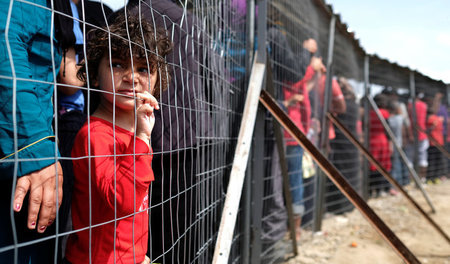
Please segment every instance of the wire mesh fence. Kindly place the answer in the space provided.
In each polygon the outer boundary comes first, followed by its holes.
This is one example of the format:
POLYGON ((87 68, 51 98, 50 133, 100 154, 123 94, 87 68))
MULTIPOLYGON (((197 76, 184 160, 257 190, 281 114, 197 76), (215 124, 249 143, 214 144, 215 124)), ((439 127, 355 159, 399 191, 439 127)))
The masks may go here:
POLYGON ((396 194, 395 190, 344 135, 326 119, 326 112, 332 112, 402 186, 410 184, 412 166, 423 182, 437 182, 448 173, 448 147, 450 140, 447 123, 448 85, 373 55, 368 55, 330 7, 322 0, 300 1, 216 1, 129 0, 126 7, 114 12, 103 2, 81 1, 3 0, 0 18, 2 49, 0 61, 1 97, 1 183, 3 202, 0 220, 4 228, 0 241, 0 263, 111 263, 211 263, 215 250, 224 202, 227 196, 240 195, 241 200, 228 263, 276 263, 293 254, 293 239, 301 239, 301 230, 320 231, 323 214, 341 214, 352 210, 353 206, 320 170, 310 157, 286 131, 281 130, 276 120, 261 107, 258 111, 242 195, 227 189, 244 108, 253 57, 256 50, 268 57, 265 87, 272 94, 294 122, 336 167, 356 191, 366 199, 386 193, 396 194), (378 116, 378 111, 387 120, 396 138, 390 138, 378 116), (370 106, 366 97, 374 98, 380 111, 370 106), (63 172, 64 181, 55 181, 55 174, 63 172), (36 21, 28 22, 29 14, 36 14, 36 21), (405 151, 409 160, 403 160, 400 151, 405 151), (55 195, 55 186, 62 192, 63 196, 55 195), (21 194, 24 204, 17 197, 16 187, 21 194), (392 145, 394 139, 400 150, 392 145))

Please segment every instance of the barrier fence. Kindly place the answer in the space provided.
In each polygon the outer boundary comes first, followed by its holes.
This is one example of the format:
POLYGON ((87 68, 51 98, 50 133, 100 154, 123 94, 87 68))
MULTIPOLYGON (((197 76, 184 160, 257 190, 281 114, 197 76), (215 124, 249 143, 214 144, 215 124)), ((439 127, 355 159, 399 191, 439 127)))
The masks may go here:
MULTIPOLYGON (((296 254, 301 230, 320 231, 324 214, 341 214, 353 210, 353 205, 327 177, 311 156, 274 118, 263 106, 258 104, 259 93, 251 93, 251 86, 268 91, 312 144, 330 161, 356 192, 366 200, 387 193, 396 193, 395 189, 374 166, 368 162, 358 146, 327 118, 327 112, 333 113, 361 144, 401 186, 411 184, 427 195, 421 184, 426 181, 437 182, 448 173, 448 153, 450 138, 447 122, 450 85, 366 52, 354 35, 324 0, 295 1, 291 0, 201 0, 172 1, 168 0, 129 0, 127 7, 113 13, 104 2, 76 1, 75 10, 62 2, 38 0, 2 1, 1 37, 3 54, 1 58, 1 130, 1 183, 4 203, 1 219, 4 229, 0 242, 0 263, 24 263, 28 255, 45 263, 76 262, 73 250, 76 239, 85 238, 86 259, 92 264, 101 255, 112 263, 140 262, 145 254, 152 263, 212 263, 276 263, 296 254), (112 169, 108 195, 103 196, 93 179, 98 161, 106 156, 114 167, 129 156, 136 165, 142 156, 135 138, 131 153, 124 153, 118 140, 123 125, 116 109, 121 107, 120 90, 113 92, 99 91, 99 79, 88 79, 96 70, 89 70, 90 50, 90 28, 105 33, 107 55, 113 57, 129 49, 121 59, 106 62, 111 72, 130 64, 132 89, 136 88, 143 72, 159 80, 156 85, 160 110, 155 111, 155 123, 151 136, 153 182, 146 181, 149 196, 138 194, 143 168, 132 165, 128 188, 123 189, 121 169, 112 169), (49 164, 60 160, 64 176, 62 205, 55 219, 43 235, 26 231, 26 212, 17 213, 13 207, 16 178, 26 175, 21 167, 44 160, 49 164), (94 111, 90 108, 109 92, 114 111, 109 154, 95 152, 94 145, 104 139, 87 136, 92 145, 85 156, 73 155, 82 143, 73 140, 81 125, 94 111), (23 118, 24 105, 50 113, 48 117, 36 116, 49 128, 46 132, 60 141, 47 155, 22 155, 21 149, 33 142, 24 131, 39 125, 23 118), (46 78, 39 72, 26 73, 16 49, 15 36, 41 40, 43 53, 36 55, 34 42, 26 41, 19 45, 30 45, 24 52, 38 64, 46 65, 46 78), (86 82, 71 82, 64 78, 71 75, 71 47, 76 54, 77 63, 88 62, 86 82), (47 32, 35 32, 16 25, 26 24, 20 14, 31 11, 42 16, 47 32), (71 119, 73 112, 64 102, 79 103, 67 98, 67 87, 77 88, 83 96, 84 107, 78 109, 79 119, 71 119), (61 17, 67 18, 77 30, 65 30, 74 33, 68 49, 57 48, 63 26, 69 27, 61 17), (389 147, 390 142, 378 112, 387 120, 395 137, 395 142, 406 154, 389 147), (164 45, 154 48, 152 43, 165 36, 171 43, 171 51, 165 56, 164 45), (253 101, 254 118, 247 119, 246 101, 253 101), (84 175, 77 174, 78 162, 90 164, 84 175), (116 31, 115 19, 123 19, 123 32, 116 31), (132 205, 123 211, 122 197, 132 200, 132 205), (109 214, 96 218, 104 207, 110 209, 109 214), (151 64, 163 55, 168 63, 151 64), (149 215, 144 227, 140 226, 143 213, 149 215), (260 65, 259 74, 252 73, 252 65, 260 65), (114 41, 115 35, 120 35, 122 49, 114 41), (27 93, 43 100, 28 101, 27 93), (429 148, 426 131, 434 137, 429 148), (122 224, 126 222, 130 227, 124 235, 122 224), (127 238, 128 248, 120 243, 122 238, 127 238), (369 104, 373 97, 379 111, 369 104), (170 76, 166 89, 163 76, 170 76), (144 33, 149 22, 151 34, 144 33), (162 67, 154 77, 154 67, 162 67), (45 86, 47 92, 35 92, 45 86), (88 219, 82 226, 79 218, 88 219), (141 65, 135 57, 147 62, 141 65), (77 122, 79 127, 67 127, 77 122)), ((441 233, 448 238, 438 225, 430 220, 441 233)), ((414 254, 405 258, 415 260, 414 254)), ((427 204, 434 210, 430 199, 427 204)))

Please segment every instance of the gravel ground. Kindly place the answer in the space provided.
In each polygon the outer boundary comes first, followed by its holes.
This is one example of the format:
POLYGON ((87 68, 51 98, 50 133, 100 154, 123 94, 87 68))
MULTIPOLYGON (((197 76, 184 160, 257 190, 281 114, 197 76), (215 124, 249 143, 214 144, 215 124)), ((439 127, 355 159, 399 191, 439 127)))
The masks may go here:
MULTIPOLYGON (((331 263, 341 264, 356 263, 379 264, 404 263, 400 257, 355 208, 353 211, 342 215, 329 215, 324 219, 321 232, 315 233, 304 230, 300 242, 298 257, 288 259, 285 263, 291 264, 296 263, 310 264, 331 263)), ((419 260, 423 263, 434 264, 450 264, 450 245, 410 203, 400 194, 396 196, 385 196, 369 200, 370 206, 419 260)), ((431 215, 434 221, 450 236, 450 179, 437 184, 424 186, 437 212, 431 215)), ((412 185, 406 187, 408 192, 425 211, 429 212, 430 208, 419 190, 412 185)))

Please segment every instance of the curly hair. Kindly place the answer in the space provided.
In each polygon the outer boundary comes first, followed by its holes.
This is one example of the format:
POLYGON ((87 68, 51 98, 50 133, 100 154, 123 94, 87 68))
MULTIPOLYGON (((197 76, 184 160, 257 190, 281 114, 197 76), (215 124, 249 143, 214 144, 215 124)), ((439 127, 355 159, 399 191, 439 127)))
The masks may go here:
POLYGON ((88 34, 88 39, 86 47, 86 60, 81 63, 79 71, 77 73, 78 78, 83 81, 88 82, 92 85, 97 82, 99 65, 103 56, 109 56, 109 47, 111 50, 111 56, 117 58, 131 58, 131 53, 134 58, 142 59, 148 59, 149 68, 151 73, 157 72, 157 79, 153 95, 158 99, 161 91, 167 89, 170 79, 167 64, 165 57, 172 49, 172 44, 166 34, 166 30, 158 29, 144 19, 140 21, 137 16, 128 15, 126 19, 124 14, 117 14, 113 18, 109 26, 109 31, 107 27, 93 29, 88 34))

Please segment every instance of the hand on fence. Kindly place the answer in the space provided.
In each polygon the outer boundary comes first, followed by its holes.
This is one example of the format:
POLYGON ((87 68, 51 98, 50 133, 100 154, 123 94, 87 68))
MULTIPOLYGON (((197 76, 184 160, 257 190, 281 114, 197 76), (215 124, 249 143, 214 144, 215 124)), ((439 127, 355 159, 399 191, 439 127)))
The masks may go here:
POLYGON ((304 100, 304 96, 300 94, 295 94, 292 96, 287 100, 283 101, 283 105, 287 108, 287 107, 292 106, 298 103, 298 102, 302 102, 304 100))
POLYGON ((54 221, 56 216, 56 212, 61 204, 62 200, 63 175, 62 168, 59 162, 21 177, 17 181, 14 198, 14 211, 19 212, 22 208, 23 200, 29 191, 28 220, 27 225, 29 229, 35 229, 37 224, 37 231, 42 234, 50 224, 51 225, 54 221), (56 179, 58 179, 58 204, 56 204, 56 179))
POLYGON ((326 72, 326 68, 325 65, 324 65, 321 57, 312 57, 310 63, 311 67, 313 68, 315 72, 325 73, 326 72))
POLYGON ((154 109, 159 110, 159 106, 157 100, 149 92, 137 93, 137 98, 140 98, 137 101, 137 110, 136 115, 137 113, 136 136, 138 137, 148 144, 150 140, 150 136, 155 122, 154 109))
POLYGON ((143 262, 140 263, 142 264, 150 264, 150 258, 147 256, 145 256, 145 258, 143 262))

